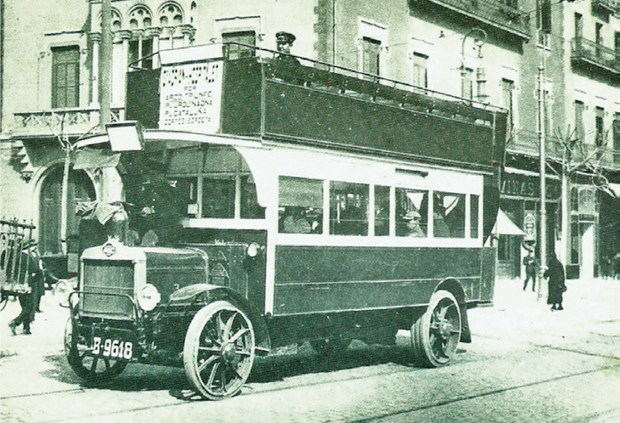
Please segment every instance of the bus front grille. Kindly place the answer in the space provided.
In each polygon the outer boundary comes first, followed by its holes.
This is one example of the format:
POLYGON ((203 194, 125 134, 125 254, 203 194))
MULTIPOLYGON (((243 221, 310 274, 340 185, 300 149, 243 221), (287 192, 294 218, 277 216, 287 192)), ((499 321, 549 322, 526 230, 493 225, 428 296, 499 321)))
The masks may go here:
POLYGON ((80 303, 80 310, 83 314, 114 318, 130 318, 133 314, 132 301, 126 296, 133 297, 134 287, 134 265, 132 261, 122 260, 84 260, 83 275, 83 293, 80 303))

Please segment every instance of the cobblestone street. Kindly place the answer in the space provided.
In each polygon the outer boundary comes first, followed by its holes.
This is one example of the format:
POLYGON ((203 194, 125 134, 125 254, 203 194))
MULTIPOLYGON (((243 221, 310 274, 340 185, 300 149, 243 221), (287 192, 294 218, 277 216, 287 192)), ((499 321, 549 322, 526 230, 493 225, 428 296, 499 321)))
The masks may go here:
POLYGON ((67 311, 58 307, 50 293, 44 298, 43 313, 38 315, 31 336, 11 336, 7 326, 8 319, 16 313, 18 303, 10 302, 0 316, 0 374, 3 380, 20 381, 0 384, 0 420, 8 422, 88 421, 131 421, 142 422, 173 421, 287 422, 358 421, 501 421, 512 422, 535 421, 618 421, 619 413, 617 398, 620 393, 620 353, 617 347, 620 334, 620 312, 617 306, 620 294, 620 281, 568 281, 564 312, 552 312, 530 292, 522 292, 520 281, 500 281, 497 285, 495 307, 470 310, 470 323, 474 333, 473 344, 460 344, 458 358, 452 366, 438 369, 419 369, 410 364, 407 333, 399 333, 396 346, 368 346, 356 340, 342 356, 332 360, 318 355, 308 345, 279 351, 274 355, 258 360, 249 382, 235 399, 217 402, 193 401, 183 370, 133 364, 117 379, 104 386, 97 387, 81 384, 66 363, 61 344, 67 311))

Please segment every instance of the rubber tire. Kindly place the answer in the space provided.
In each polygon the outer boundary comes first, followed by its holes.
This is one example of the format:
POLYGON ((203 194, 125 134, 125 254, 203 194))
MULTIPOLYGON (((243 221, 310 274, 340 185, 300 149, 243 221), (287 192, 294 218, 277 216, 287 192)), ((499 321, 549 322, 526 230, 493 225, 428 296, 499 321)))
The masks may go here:
POLYGON ((82 362, 79 358, 79 352, 77 349, 77 345, 73 342, 73 338, 68 339, 73 334, 72 319, 69 318, 65 327, 64 340, 65 353, 69 365, 76 375, 89 383, 98 384, 107 382, 119 376, 125 369, 129 361, 118 360, 111 366, 109 370, 103 373, 93 374, 90 370, 83 366, 82 362))
MULTIPOLYGON (((439 302, 445 298, 449 298, 456 306, 460 317, 460 307, 454 296, 449 291, 443 290, 438 290, 432 295, 428 306, 426 310, 414 323, 411 328, 411 341, 414 364, 421 367, 431 368, 442 367, 450 364, 452 358, 450 357, 447 362, 439 362, 430 351, 429 334, 430 321, 432 313, 439 302)), ((462 321, 460 320, 461 329, 459 328, 462 332, 462 321)))
POLYGON ((211 400, 222 400, 234 396, 244 385, 251 372, 251 369, 248 375, 235 390, 225 395, 214 395, 210 393, 204 388, 196 371, 194 363, 196 360, 194 347, 203 330, 204 326, 215 313, 223 308, 229 310, 233 310, 239 312, 245 319, 249 326, 252 337, 252 342, 253 346, 251 352, 250 367, 252 366, 254 358, 255 335, 252 322, 244 312, 227 301, 216 301, 207 305, 198 311, 192 320, 189 326, 185 337, 183 353, 183 361, 186 375, 196 392, 204 398, 211 400))

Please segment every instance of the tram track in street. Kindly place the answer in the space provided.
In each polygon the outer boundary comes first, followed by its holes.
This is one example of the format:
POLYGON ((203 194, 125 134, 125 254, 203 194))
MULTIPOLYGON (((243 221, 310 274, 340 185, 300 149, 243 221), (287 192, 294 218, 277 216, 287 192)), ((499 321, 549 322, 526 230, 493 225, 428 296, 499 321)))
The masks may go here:
POLYGON ((542 385, 581 376, 602 372, 614 369, 620 369, 620 364, 608 366, 598 368, 569 374, 545 379, 528 383, 516 385, 512 386, 457 398, 448 399, 431 404, 421 406, 413 407, 407 409, 370 417, 365 419, 360 419, 356 422, 372 422, 377 420, 406 414, 418 411, 427 410, 465 401, 474 400, 490 396, 542 385))
MULTIPOLYGON (((384 418, 395 417, 418 411, 428 410, 465 401, 474 400, 533 387, 606 371, 620 369, 620 363, 612 365, 599 367, 547 378, 526 383, 517 384, 497 389, 488 390, 474 394, 445 399, 428 404, 373 416, 355 420, 362 422, 369 422, 384 418)), ((332 384, 409 373, 424 370, 415 367, 377 374, 316 382, 299 385, 273 388, 254 392, 247 390, 238 396, 238 398, 247 398, 262 395, 332 384)), ((171 409, 175 407, 192 405, 195 401, 182 401, 168 402, 149 406, 137 407, 109 412, 97 413, 55 420, 46 420, 45 422, 57 422, 69 420, 81 420, 85 418, 96 418, 135 413, 156 409, 171 409)), ((618 358, 557 347, 530 344, 539 348, 572 353, 598 358, 619 360, 618 358)))

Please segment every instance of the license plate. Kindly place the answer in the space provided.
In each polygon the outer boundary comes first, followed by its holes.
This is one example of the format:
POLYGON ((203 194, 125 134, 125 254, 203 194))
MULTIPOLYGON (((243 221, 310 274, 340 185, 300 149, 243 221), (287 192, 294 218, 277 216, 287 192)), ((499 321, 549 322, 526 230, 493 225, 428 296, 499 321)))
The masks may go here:
POLYGON ((93 355, 125 360, 130 360, 133 356, 133 341, 125 341, 117 339, 105 338, 94 336, 91 351, 93 355))

